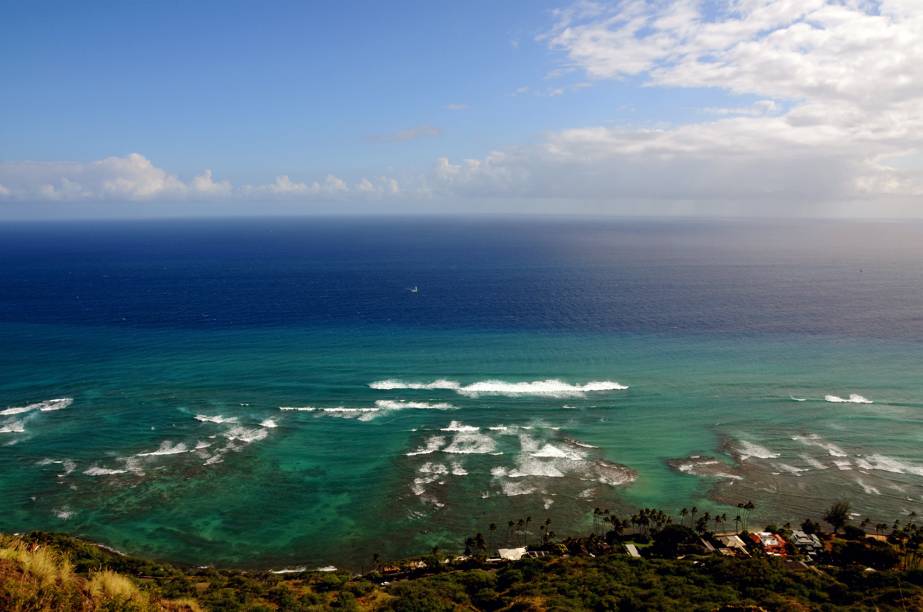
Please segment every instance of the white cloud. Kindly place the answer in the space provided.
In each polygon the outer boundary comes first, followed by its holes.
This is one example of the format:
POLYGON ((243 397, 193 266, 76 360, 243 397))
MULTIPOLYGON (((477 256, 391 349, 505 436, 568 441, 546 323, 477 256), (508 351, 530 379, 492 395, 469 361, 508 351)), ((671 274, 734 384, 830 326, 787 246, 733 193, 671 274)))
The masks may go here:
POLYGON ((243 199, 311 199, 394 195, 401 191, 396 179, 382 176, 372 180, 362 178, 354 185, 349 185, 345 180, 334 175, 328 175, 322 180, 309 183, 294 181, 287 175, 279 176, 270 184, 234 186, 227 180, 216 181, 211 170, 206 170, 187 182, 156 166, 141 154, 134 153, 124 157, 111 157, 87 163, 71 162, 0 162, 0 200, 33 201, 153 201, 243 199))
POLYGON ((467 104, 457 103, 446 104, 446 110, 453 111, 460 111, 467 110, 468 108, 467 104))
MULTIPOLYGON (((208 172, 184 181, 137 154, 89 162, 0 162, 0 200, 115 200, 138 201, 234 198, 295 200, 430 196, 455 201, 471 198, 493 198, 601 202, 600 210, 613 210, 640 202, 668 208, 670 203, 692 203, 704 210, 716 202, 743 203, 755 212, 784 214, 819 206, 887 213, 923 215, 923 3, 918 0, 720 0, 706 3, 699 0, 623 0, 615 3, 581 2, 554 13, 554 24, 538 39, 561 57, 563 65, 549 72, 549 79, 578 77, 576 84, 521 86, 512 95, 559 95, 601 80, 630 80, 668 95, 677 88, 703 88, 716 91, 715 99, 731 99, 699 109, 699 121, 651 126, 605 124, 575 127, 545 134, 534 144, 501 148, 476 159, 454 160, 442 156, 426 175, 399 185, 395 179, 382 176, 348 181, 331 174, 316 181, 280 175, 268 184, 236 186, 208 172)), ((442 135, 438 127, 421 125, 369 138, 377 142, 403 142, 442 135)), ((463 104, 449 104, 447 110, 462 110, 463 104)), ((560 205, 537 205, 542 212, 560 205)))
POLYGON ((895 164, 895 160, 920 157, 923 140, 923 3, 892 0, 727 0, 719 5, 717 16, 704 14, 704 3, 692 0, 662 1, 625 0, 617 3, 583 2, 555 13, 555 25, 539 39, 592 79, 640 78, 648 87, 669 88, 690 87, 713 88, 732 94, 760 97, 753 105, 701 109, 716 119, 659 128, 595 126, 551 132, 537 146, 517 147, 458 164, 441 159, 432 173, 433 189, 508 196, 568 198, 697 200, 771 198, 782 208, 816 203, 903 197, 905 203, 921 193, 921 164, 895 164))

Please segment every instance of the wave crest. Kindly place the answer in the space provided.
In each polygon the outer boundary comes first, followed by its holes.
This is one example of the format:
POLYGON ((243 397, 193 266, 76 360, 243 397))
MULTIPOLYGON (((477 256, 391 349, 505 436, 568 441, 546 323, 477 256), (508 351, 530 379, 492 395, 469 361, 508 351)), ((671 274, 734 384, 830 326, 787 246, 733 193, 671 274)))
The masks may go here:
POLYGON ((825 395, 824 400, 830 403, 841 403, 864 404, 873 404, 874 402, 861 395, 854 393, 845 398, 834 395, 825 395))
POLYGON ((622 390, 630 388, 615 381, 591 381, 584 384, 573 384, 557 379, 517 382, 511 382, 495 379, 482 380, 466 385, 456 381, 441 379, 430 382, 407 382, 395 379, 387 379, 369 383, 371 389, 386 390, 410 389, 415 390, 451 390, 461 395, 474 398, 482 396, 505 396, 509 397, 530 396, 552 397, 556 398, 583 397, 588 393, 622 390))

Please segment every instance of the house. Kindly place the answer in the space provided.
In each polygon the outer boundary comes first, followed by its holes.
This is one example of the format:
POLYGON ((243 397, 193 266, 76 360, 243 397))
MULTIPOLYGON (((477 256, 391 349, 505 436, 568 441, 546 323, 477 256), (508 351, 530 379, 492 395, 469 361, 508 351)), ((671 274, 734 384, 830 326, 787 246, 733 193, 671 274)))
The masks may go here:
POLYGON ((625 546, 627 552, 630 557, 635 558, 641 558, 641 556, 635 545, 631 543, 627 543, 625 546))
POLYGON ((519 561, 527 552, 527 547, 517 547, 519 548, 502 549, 498 549, 498 555, 502 560, 511 561, 519 561))
POLYGON ((751 540, 761 548, 765 554, 772 556, 787 557, 786 542, 780 535, 770 532, 750 533, 751 540))
POLYGON ((750 556, 745 543, 737 534, 727 534, 725 535, 716 536, 715 540, 719 545, 719 552, 726 556, 733 556, 746 557, 750 556))
POLYGON ((801 530, 796 530, 792 532, 790 542, 802 553, 812 557, 823 550, 823 545, 816 534, 808 534, 801 530))

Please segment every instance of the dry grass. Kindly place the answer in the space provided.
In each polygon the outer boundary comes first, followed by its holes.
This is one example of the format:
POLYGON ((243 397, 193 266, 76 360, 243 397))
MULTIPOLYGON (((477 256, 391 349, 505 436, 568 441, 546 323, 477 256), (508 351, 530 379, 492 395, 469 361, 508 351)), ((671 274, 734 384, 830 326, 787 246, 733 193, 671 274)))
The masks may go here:
POLYGON ((95 573, 91 578, 88 584, 88 589, 91 595, 96 599, 108 602, 115 602, 123 604, 133 603, 139 605, 146 604, 146 598, 131 579, 110 570, 104 570, 95 573))
POLYGON ((73 567, 68 559, 54 550, 47 547, 41 547, 27 548, 22 542, 18 542, 0 549, 0 559, 5 559, 13 562, 18 565, 20 569, 34 579, 41 588, 47 588, 59 583, 67 583, 73 580, 73 567))
POLYGON ((171 612, 202 612, 202 608, 196 600, 191 598, 177 598, 179 599, 166 600, 162 600, 159 602, 161 607, 165 610, 171 612))

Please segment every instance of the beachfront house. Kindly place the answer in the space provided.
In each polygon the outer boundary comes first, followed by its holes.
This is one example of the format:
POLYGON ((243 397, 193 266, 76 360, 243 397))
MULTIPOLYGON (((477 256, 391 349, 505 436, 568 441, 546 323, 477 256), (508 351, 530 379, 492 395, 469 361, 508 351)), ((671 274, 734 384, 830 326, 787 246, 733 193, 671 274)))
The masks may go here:
POLYGON ((508 561, 519 561, 527 552, 527 547, 517 547, 519 548, 498 549, 498 555, 500 559, 508 561))
POLYGON ((798 551, 812 558, 823 550, 823 545, 816 534, 808 534, 801 530, 796 530, 792 532, 790 540, 798 551))
POLYGON ((745 543, 737 534, 716 535, 715 539, 719 546, 718 550, 722 555, 734 557, 749 557, 750 555, 745 543))
POLYGON ((783 557, 787 557, 786 542, 779 534, 771 532, 759 532, 749 534, 752 541, 760 547, 765 554, 772 556, 783 557))

